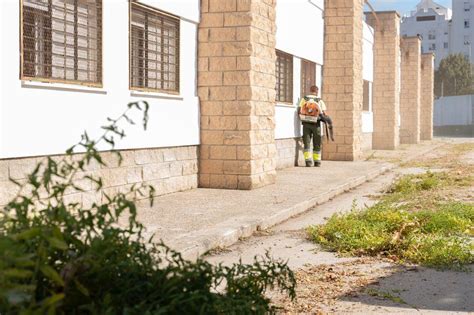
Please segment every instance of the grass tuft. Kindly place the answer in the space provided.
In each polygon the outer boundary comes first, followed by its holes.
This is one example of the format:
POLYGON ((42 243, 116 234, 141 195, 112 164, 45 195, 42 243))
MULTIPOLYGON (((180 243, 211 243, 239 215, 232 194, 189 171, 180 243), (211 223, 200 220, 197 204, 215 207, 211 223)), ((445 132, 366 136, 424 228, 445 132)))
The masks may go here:
POLYGON ((474 204, 454 201, 440 201, 430 198, 430 194, 424 196, 423 192, 433 192, 445 186, 457 185, 457 180, 444 173, 427 173, 420 175, 411 175, 403 177, 393 185, 386 196, 382 197, 378 203, 364 210, 357 209, 355 205, 348 214, 335 214, 323 225, 312 226, 307 229, 311 239, 328 249, 347 255, 369 255, 373 256, 382 255, 401 261, 407 261, 441 269, 462 269, 465 265, 474 263, 474 204))

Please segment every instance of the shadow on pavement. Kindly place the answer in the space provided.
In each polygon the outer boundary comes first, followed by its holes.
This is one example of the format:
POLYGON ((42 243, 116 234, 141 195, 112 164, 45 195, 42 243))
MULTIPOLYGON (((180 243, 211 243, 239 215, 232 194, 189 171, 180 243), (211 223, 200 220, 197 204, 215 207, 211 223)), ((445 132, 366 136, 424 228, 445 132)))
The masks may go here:
POLYGON ((360 303, 369 306, 407 308, 407 311, 416 309, 422 311, 463 312, 474 312, 474 267, 472 264, 467 272, 445 271, 438 271, 433 269, 423 268, 388 267, 393 273, 385 277, 379 279, 375 284, 371 284, 361 289, 359 294, 355 297, 348 295, 342 297, 338 300, 352 303, 360 303))

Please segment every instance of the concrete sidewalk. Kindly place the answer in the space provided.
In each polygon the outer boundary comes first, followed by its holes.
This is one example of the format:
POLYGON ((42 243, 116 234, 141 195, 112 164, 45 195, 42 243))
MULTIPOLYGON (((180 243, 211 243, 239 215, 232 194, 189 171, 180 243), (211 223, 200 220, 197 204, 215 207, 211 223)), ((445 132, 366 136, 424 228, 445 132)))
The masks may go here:
POLYGON ((156 198, 154 206, 150 208, 146 203, 139 203, 139 220, 146 225, 148 237, 155 233, 155 240, 161 239, 169 246, 181 252, 186 259, 193 259, 213 248, 229 246, 241 238, 251 236, 256 230, 263 230, 282 222, 315 206, 324 203, 342 193, 358 186, 388 171, 397 165, 392 162, 411 160, 427 153, 442 145, 438 140, 414 146, 403 146, 397 151, 377 151, 367 152, 367 160, 355 162, 340 162, 324 161, 321 168, 314 168, 297 167, 279 171, 276 184, 252 191, 201 189, 176 193, 156 198))

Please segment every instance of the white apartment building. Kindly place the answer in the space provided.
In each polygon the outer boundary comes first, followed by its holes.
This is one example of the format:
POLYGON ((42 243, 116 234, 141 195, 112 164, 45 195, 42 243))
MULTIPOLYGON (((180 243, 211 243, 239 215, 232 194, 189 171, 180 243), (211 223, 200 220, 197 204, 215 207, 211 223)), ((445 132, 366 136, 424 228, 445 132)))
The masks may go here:
MULTIPOLYGON (((431 0, 423 0, 417 5, 416 10, 412 11, 409 15, 402 18, 401 27, 401 36, 413 36, 420 35, 422 38, 422 52, 427 54, 431 52, 435 54, 435 67, 437 68, 441 60, 447 56, 450 52, 450 21, 452 17, 452 13, 451 9, 442 6, 431 0)), ((464 0, 454 0, 453 3, 458 1, 461 2, 464 0)))
POLYGON ((453 11, 453 15, 451 24, 450 53, 463 53, 473 64, 474 58, 472 52, 472 47, 474 39, 474 0, 452 0, 453 11))

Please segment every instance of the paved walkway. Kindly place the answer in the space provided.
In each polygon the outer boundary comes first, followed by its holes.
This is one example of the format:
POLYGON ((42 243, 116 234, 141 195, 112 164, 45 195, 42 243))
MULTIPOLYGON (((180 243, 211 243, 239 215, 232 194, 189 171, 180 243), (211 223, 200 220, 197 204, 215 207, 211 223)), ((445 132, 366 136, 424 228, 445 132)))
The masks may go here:
POLYGON ((431 151, 441 144, 435 141, 415 146, 402 146, 398 151, 376 151, 366 152, 366 161, 350 162, 340 162, 324 161, 322 168, 295 167, 278 172, 276 184, 252 191, 201 189, 176 193, 156 198, 154 206, 151 208, 144 203, 139 205, 140 209, 139 220, 145 224, 149 236, 154 232, 156 240, 162 239, 166 244, 181 252, 185 258, 192 259, 215 247, 225 247, 237 242, 239 238, 251 236, 256 230, 263 230, 282 222, 315 206, 323 203, 388 171, 394 166, 393 162, 399 160, 412 159, 431 151))

